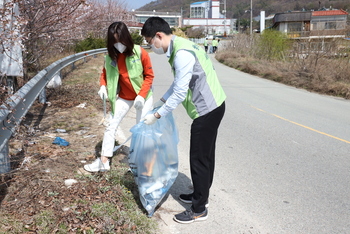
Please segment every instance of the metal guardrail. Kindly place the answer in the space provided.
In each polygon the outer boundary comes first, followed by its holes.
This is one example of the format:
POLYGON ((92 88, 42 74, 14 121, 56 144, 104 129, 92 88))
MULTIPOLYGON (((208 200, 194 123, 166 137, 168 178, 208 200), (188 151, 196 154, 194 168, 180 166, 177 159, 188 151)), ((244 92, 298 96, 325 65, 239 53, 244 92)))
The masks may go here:
POLYGON ((32 105, 42 91, 43 91, 50 80, 65 67, 81 59, 98 54, 107 52, 106 47, 101 49, 98 49, 81 52, 73 55, 68 56, 53 63, 41 71, 14 94, 7 99, 0 107, 0 175, 10 171, 10 163, 8 154, 9 152, 8 142, 11 137, 32 105))

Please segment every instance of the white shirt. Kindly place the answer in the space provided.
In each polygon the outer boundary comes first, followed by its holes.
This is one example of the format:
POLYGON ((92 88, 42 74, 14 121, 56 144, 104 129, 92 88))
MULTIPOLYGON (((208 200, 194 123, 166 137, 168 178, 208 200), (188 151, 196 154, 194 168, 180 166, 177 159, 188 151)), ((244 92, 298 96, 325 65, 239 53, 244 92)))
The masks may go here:
MULTIPOLYGON (((173 64, 174 69, 174 80, 172 84, 167 91, 163 96, 163 98, 167 102, 157 111, 161 116, 165 116, 176 108, 180 104, 185 100, 189 87, 189 83, 192 77, 193 69, 196 61, 193 54, 185 50, 180 50, 176 53, 173 64)), ((166 53, 167 57, 170 57, 172 50, 172 44, 171 42, 166 53)))

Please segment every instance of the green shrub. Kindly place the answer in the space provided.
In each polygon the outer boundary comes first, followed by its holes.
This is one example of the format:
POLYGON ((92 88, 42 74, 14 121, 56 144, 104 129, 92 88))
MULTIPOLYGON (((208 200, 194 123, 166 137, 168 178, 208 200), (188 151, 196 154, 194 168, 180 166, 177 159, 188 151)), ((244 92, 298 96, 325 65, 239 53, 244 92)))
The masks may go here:
POLYGON ((75 49, 74 49, 76 53, 84 51, 86 51, 101 48, 102 48, 106 47, 106 43, 105 39, 99 38, 95 38, 90 35, 85 39, 83 40, 78 42, 75 46, 75 49))
POLYGON ((258 58, 263 59, 270 60, 284 60, 287 54, 291 47, 290 39, 289 41, 286 36, 286 35, 281 32, 275 30, 269 29, 265 29, 267 30, 264 30, 257 42, 256 54, 258 58))
POLYGON ((140 32, 131 32, 131 36, 134 43, 134 44, 139 45, 141 45, 143 41, 143 37, 138 33, 140 32))
MULTIPOLYGON (((101 38, 94 38, 93 36, 89 35, 88 37, 83 40, 77 42, 74 48, 74 51, 77 53, 84 51, 92 50, 94 49, 105 48, 107 43, 106 44, 106 40, 101 38)), ((131 32, 131 36, 133 41, 136 45, 141 45, 143 41, 143 38, 138 32, 134 31, 136 32, 131 32)))

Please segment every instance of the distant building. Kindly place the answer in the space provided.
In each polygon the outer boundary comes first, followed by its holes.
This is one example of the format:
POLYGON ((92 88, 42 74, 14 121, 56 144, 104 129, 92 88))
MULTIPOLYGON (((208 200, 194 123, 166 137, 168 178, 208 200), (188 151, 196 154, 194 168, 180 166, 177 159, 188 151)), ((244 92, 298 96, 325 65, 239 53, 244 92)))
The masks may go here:
POLYGON ((272 27, 278 30, 287 34, 289 38, 298 39, 306 39, 329 38, 345 38, 346 34, 346 25, 348 13, 343 10, 325 10, 323 11, 297 12, 278 13, 274 16, 273 23, 272 27))
POLYGON ((335 54, 339 46, 336 42, 336 39, 345 39, 347 31, 346 29, 348 13, 343 10, 324 10, 320 11, 280 13, 275 15, 272 28, 287 34, 288 38, 292 39, 296 41, 295 47, 299 53, 309 54, 305 51, 332 52, 335 54))
POLYGON ((174 27, 193 26, 193 28, 198 28, 202 27, 207 35, 221 35, 230 34, 234 27, 235 23, 235 19, 227 19, 225 15, 225 9, 222 10, 223 14, 220 13, 220 4, 219 0, 208 0, 210 1, 195 2, 190 5, 190 18, 183 18, 181 12, 169 12, 147 11, 131 11, 135 21, 143 24, 149 17, 156 16, 162 17, 164 19, 169 23, 170 27, 174 27))
POLYGON ((225 35, 230 34, 233 30, 235 24, 235 20, 226 18, 225 8, 222 10, 223 14, 220 13, 220 0, 208 0, 210 1, 195 2, 190 5, 190 18, 183 18, 183 26, 193 26, 193 28, 198 28, 202 27, 205 31, 207 35, 225 35))
POLYGON ((132 14, 134 15, 135 19, 135 21, 139 23, 144 24, 147 19, 151 17, 157 16, 162 18, 168 23, 170 27, 182 27, 182 18, 181 13, 175 12, 167 12, 149 11, 133 11, 132 14))

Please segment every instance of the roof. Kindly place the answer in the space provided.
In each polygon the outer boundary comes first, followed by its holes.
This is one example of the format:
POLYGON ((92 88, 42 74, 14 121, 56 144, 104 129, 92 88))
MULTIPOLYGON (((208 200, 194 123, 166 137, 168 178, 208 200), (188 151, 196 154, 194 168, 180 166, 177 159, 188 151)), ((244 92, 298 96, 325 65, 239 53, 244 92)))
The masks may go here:
POLYGON ((127 26, 130 27, 142 27, 143 25, 143 23, 136 22, 130 21, 126 22, 124 21, 127 26))
POLYGON ((343 10, 327 10, 323 11, 316 11, 312 12, 312 16, 326 16, 341 15, 347 15, 349 14, 345 11, 343 10))
POLYGON ((290 12, 286 13, 279 13, 275 14, 274 19, 274 23, 285 22, 302 21, 310 21, 311 19, 311 12, 290 12))
POLYGON ((209 1, 202 1, 200 2, 196 2, 189 4, 191 5, 195 5, 205 3, 209 1))

